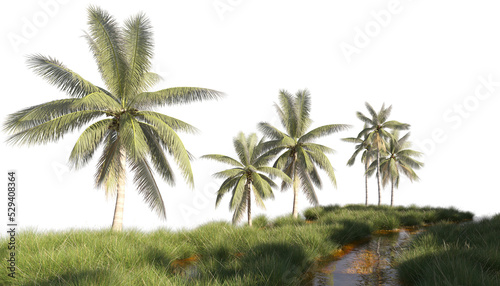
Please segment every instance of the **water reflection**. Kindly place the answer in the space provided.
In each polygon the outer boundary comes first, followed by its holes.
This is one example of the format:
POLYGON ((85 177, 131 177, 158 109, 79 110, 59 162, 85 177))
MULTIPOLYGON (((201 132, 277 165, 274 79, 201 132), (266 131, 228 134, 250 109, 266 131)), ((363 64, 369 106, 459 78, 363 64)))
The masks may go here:
POLYGON ((397 272, 392 267, 394 259, 405 245, 407 245, 411 237, 418 232, 402 230, 398 232, 394 232, 374 234, 371 240, 354 248, 348 253, 337 260, 330 263, 315 273, 313 278, 312 285, 317 286, 329 285, 344 286, 371 286, 376 285, 393 286, 400 285, 397 278, 397 272))

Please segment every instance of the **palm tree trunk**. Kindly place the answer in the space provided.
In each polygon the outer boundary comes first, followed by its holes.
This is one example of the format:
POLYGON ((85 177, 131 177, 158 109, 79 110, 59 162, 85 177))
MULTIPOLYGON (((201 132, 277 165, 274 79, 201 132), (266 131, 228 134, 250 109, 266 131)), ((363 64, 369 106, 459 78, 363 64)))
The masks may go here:
POLYGON ((378 204, 380 207, 381 203, 381 185, 380 172, 379 167, 380 169, 380 151, 378 145, 377 147, 377 169, 376 174, 377 178, 378 190, 378 204))
POLYGON ((297 156, 298 155, 294 154, 294 162, 292 162, 293 174, 293 190, 294 194, 293 205, 293 209, 292 214, 293 218, 298 218, 298 193, 299 179, 297 175, 296 166, 296 162, 297 156))
POLYGON ((247 196, 247 201, 248 219, 248 226, 252 227, 251 210, 251 188, 250 184, 247 184, 246 187, 248 195, 247 196))
POLYGON ((394 190, 394 181, 392 177, 391 179, 391 207, 393 206, 394 190))
POLYGON ((368 177, 366 173, 368 169, 369 162, 367 158, 365 158, 365 206, 369 205, 368 204, 368 177))
POLYGON ((118 232, 122 231, 123 219, 124 206, 125 196, 125 169, 126 157, 125 150, 122 148, 120 152, 120 162, 121 168, 120 168, 122 172, 118 180, 117 187, 117 195, 114 214, 112 226, 112 230, 118 232))

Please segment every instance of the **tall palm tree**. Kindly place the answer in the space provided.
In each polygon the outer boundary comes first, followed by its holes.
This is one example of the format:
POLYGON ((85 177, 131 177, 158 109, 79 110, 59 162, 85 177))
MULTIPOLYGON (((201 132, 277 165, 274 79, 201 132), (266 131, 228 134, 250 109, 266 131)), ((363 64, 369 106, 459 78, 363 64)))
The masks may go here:
POLYGON ((291 182, 290 178, 280 170, 266 165, 273 159, 274 155, 270 154, 262 154, 266 150, 263 139, 258 142, 257 136, 254 132, 247 137, 242 132, 232 141, 239 160, 234 159, 225 155, 211 154, 202 156, 202 158, 211 159, 234 166, 233 168, 213 174, 217 178, 223 178, 225 179, 217 193, 216 203, 216 207, 219 205, 220 201, 225 194, 231 190, 232 196, 230 203, 230 210, 234 211, 232 221, 235 225, 241 218, 245 209, 247 209, 248 221, 248 225, 252 227, 251 210, 251 194, 253 193, 257 204, 264 207, 263 199, 274 197, 271 187, 278 187, 266 174, 273 176, 277 176, 287 182, 291 182))
MULTIPOLYGON (((316 166, 325 171, 330 179, 334 186, 336 186, 336 182, 334 170, 328 158, 325 154, 333 153, 333 149, 319 144, 313 143, 315 139, 340 131, 350 128, 350 125, 340 124, 325 125, 314 129, 308 132, 311 122, 310 116, 311 98, 308 90, 299 90, 294 96, 282 89, 279 94, 280 106, 275 103, 275 107, 285 131, 283 132, 266 122, 262 122, 258 125, 261 132, 272 140, 266 143, 270 153, 278 154, 284 151, 275 162, 274 166, 284 171, 292 180, 294 196, 292 214, 296 219, 298 215, 298 192, 300 187, 310 202, 315 205, 319 204, 314 188, 314 186, 321 188, 322 184, 316 166)), ((282 186, 282 191, 291 186, 284 180, 282 186)))
MULTIPOLYGON (((364 163, 365 169, 365 175, 364 173, 365 181, 365 205, 368 205, 368 177, 367 171, 370 165, 373 161, 374 154, 374 150, 371 145, 367 140, 367 136, 368 135, 364 134, 362 139, 358 137, 353 137, 345 138, 341 139, 346 142, 358 144, 355 147, 355 151, 348 161, 346 165, 350 166, 354 165, 355 160, 357 156, 360 152, 363 152, 361 158, 361 162, 364 163)), ((364 128, 367 128, 366 124, 364 128)))
POLYGON ((357 112, 356 114, 359 119, 365 123, 366 127, 358 134, 358 139, 366 135, 366 141, 374 147, 376 151, 376 171, 378 190, 378 205, 381 205, 381 189, 380 166, 380 152, 386 150, 386 139, 392 138, 391 132, 389 133, 388 129, 397 130, 408 130, 411 125, 392 120, 388 121, 392 109, 392 105, 386 108, 384 103, 378 113, 377 113, 370 104, 366 102, 365 105, 370 114, 371 118, 367 117, 363 113, 357 112))
POLYGON ((171 167, 165 155, 165 151, 171 155, 179 167, 186 182, 193 188, 194 183, 190 162, 190 157, 176 131, 196 132, 194 127, 178 119, 153 111, 154 107, 179 104, 218 98, 223 94, 210 89, 187 87, 168 88, 153 92, 146 91, 161 79, 157 74, 150 72, 153 53, 153 37, 151 24, 143 13, 130 18, 120 27, 114 18, 100 8, 91 6, 88 10, 89 33, 85 36, 95 59, 103 81, 107 89, 102 88, 88 81, 53 58, 40 55, 31 55, 28 60, 28 65, 38 75, 68 94, 70 98, 52 101, 26 108, 10 115, 3 128, 13 135, 8 139, 9 143, 24 145, 43 144, 59 140, 67 133, 91 124, 80 135, 71 153, 69 160, 73 167, 80 168, 90 161, 98 148, 102 145, 103 151, 98 161, 95 177, 96 186, 104 188, 106 194, 116 195, 116 202, 112 226, 112 230, 118 231, 122 230, 125 187, 125 171, 127 162, 134 175, 134 182, 145 201, 161 218, 166 218, 164 203, 159 189, 153 176, 153 168, 167 182, 174 186, 175 181, 171 167))
MULTIPOLYGON (((384 186, 390 182, 391 186, 391 206, 393 206, 394 196, 394 187, 398 188, 400 179, 400 173, 402 173, 412 181, 417 181, 419 178, 413 169, 420 169, 424 164, 414 159, 413 157, 418 157, 423 156, 421 152, 410 150, 411 144, 408 140, 410 135, 410 132, 400 138, 398 130, 394 130, 391 134, 392 136, 387 147, 387 152, 384 152, 384 154, 380 164, 380 168, 382 175, 382 181, 384 186)), ((371 170, 375 169, 375 166, 370 166, 371 170)))

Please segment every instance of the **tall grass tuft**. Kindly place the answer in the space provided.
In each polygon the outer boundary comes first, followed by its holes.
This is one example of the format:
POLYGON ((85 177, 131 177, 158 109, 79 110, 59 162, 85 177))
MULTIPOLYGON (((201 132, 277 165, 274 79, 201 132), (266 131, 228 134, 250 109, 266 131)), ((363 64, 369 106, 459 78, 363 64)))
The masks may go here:
POLYGON ((500 215, 477 222, 470 222, 458 225, 448 224, 437 225, 430 228, 415 239, 408 250, 403 253, 398 260, 398 271, 402 280, 410 285, 483 285, 487 286, 500 285, 500 215))

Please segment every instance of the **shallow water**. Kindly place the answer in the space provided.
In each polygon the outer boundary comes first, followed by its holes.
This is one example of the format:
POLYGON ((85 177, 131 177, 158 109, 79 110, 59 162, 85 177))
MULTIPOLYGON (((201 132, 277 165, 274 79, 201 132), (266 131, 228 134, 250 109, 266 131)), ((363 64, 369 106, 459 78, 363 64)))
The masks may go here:
POLYGON ((307 285, 321 286, 325 285, 348 286, 371 286, 375 285, 386 286, 400 286, 397 276, 396 270, 392 268, 394 259, 418 231, 401 230, 397 232, 393 232, 374 234, 368 242, 361 243, 346 251, 347 253, 339 258, 321 267, 314 272, 312 281, 307 285))

